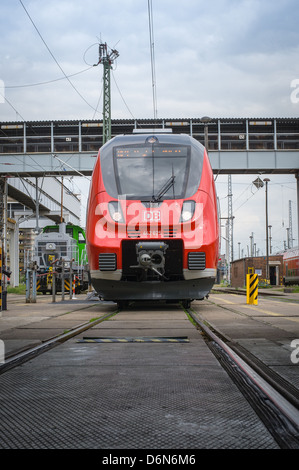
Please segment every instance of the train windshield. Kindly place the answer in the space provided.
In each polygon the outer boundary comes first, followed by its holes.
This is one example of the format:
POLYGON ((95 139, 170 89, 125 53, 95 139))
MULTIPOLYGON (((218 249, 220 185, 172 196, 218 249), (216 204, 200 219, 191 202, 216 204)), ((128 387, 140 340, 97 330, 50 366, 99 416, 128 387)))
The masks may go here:
POLYGON ((114 168, 117 190, 119 195, 125 195, 129 199, 138 199, 157 202, 164 199, 181 199, 185 197, 190 167, 190 146, 186 145, 173 145, 169 144, 143 145, 145 146, 140 145, 120 146, 114 148, 114 168))

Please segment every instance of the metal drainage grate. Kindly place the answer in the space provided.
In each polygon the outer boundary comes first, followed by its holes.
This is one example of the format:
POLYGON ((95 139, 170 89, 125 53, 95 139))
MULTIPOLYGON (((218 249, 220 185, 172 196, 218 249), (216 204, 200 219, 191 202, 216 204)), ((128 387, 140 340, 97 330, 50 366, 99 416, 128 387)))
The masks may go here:
POLYGON ((89 338, 88 337, 77 341, 79 343, 188 343, 189 341, 188 337, 120 337, 122 338, 113 337, 107 338, 109 337, 89 338))

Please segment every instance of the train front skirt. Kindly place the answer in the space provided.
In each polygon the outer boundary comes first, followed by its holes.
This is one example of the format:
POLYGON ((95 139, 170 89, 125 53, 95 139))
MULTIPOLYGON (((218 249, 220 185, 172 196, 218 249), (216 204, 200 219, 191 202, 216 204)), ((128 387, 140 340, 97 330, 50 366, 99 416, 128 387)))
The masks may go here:
POLYGON ((143 282, 125 281, 118 280, 117 272, 113 274, 110 279, 103 279, 99 272, 91 272, 93 286, 99 295, 103 300, 110 300, 114 301, 125 300, 175 300, 179 301, 187 299, 198 300, 204 299, 209 293, 215 282, 216 276, 216 270, 210 269, 205 273, 205 277, 197 278, 192 279, 167 282, 159 281, 147 281, 143 282))

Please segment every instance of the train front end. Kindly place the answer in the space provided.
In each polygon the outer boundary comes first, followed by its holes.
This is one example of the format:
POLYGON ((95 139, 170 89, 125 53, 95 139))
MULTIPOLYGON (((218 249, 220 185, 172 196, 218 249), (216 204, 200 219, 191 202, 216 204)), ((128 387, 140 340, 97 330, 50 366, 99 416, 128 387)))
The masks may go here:
POLYGON ((186 135, 158 134, 153 135, 135 134, 128 136, 116 136, 100 149, 93 173, 90 190, 87 212, 87 225, 86 229, 88 258, 92 285, 102 299, 115 301, 119 303, 131 300, 155 300, 182 301, 187 307, 193 299, 203 299, 209 292, 215 282, 218 256, 218 246, 219 240, 216 196, 213 175, 207 154, 203 146, 194 139, 186 135))

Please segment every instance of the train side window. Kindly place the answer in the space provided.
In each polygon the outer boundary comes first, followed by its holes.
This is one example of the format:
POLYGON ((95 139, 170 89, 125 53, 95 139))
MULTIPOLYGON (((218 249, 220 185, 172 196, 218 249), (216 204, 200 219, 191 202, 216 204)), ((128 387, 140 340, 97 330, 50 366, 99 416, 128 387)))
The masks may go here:
POLYGON ((81 243, 86 243, 86 241, 83 233, 81 232, 79 232, 78 235, 78 242, 81 243))

